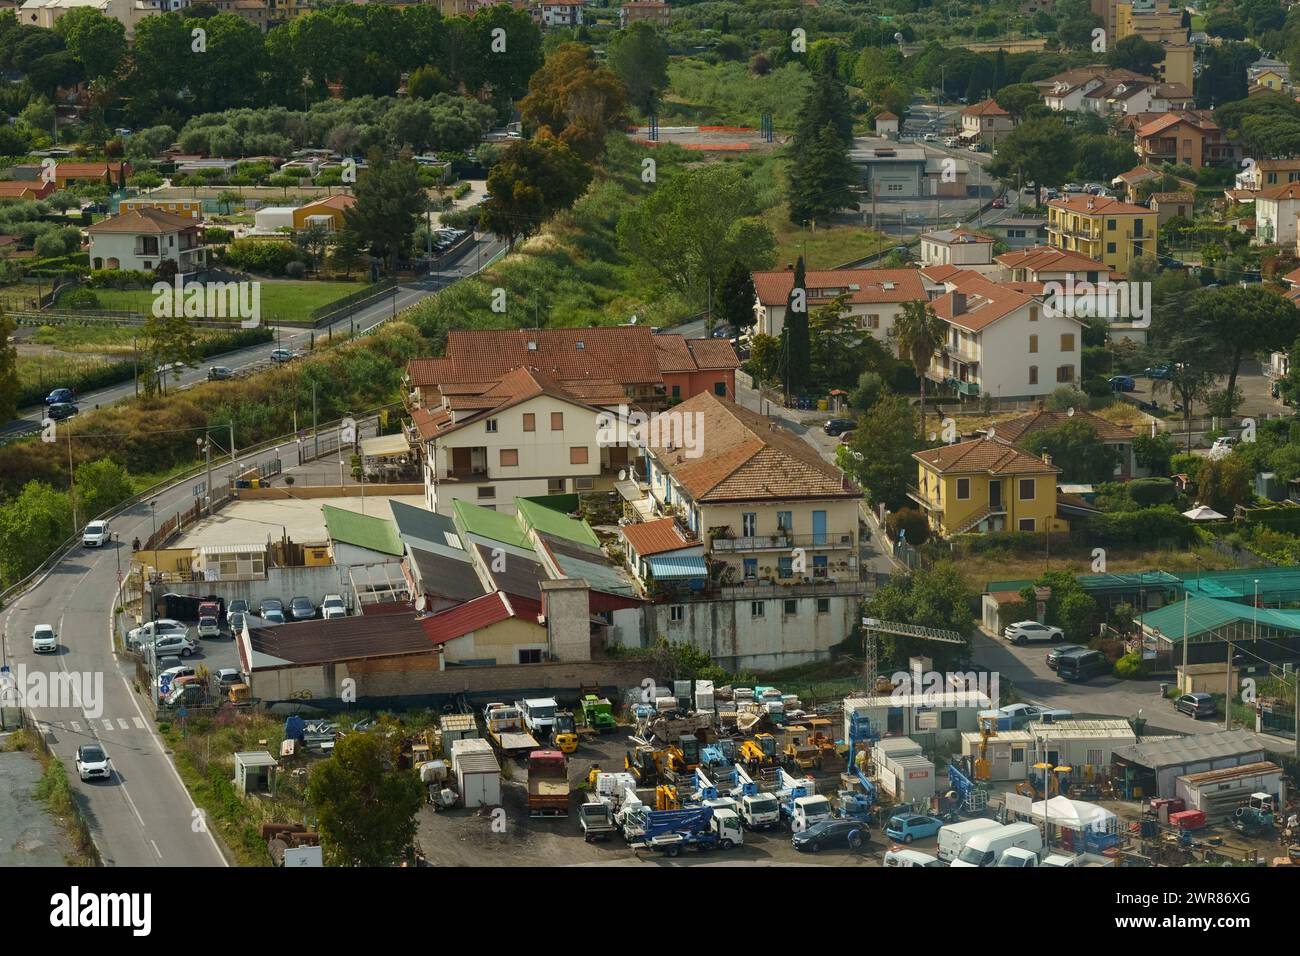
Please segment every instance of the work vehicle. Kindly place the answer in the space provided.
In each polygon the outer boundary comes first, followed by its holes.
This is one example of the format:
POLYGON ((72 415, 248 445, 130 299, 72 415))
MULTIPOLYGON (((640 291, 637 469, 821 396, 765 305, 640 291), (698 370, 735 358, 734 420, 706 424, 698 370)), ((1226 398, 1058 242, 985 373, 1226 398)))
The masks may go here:
POLYGON ((791 843, 795 850, 816 853, 827 847, 845 846, 851 849, 857 849, 870 841, 869 827, 862 821, 825 819, 805 830, 793 833, 791 843))
POLYGON ((320 610, 322 619, 326 620, 343 618, 347 617, 347 608, 342 596, 337 594, 326 594, 323 599, 320 610))
POLYGON ((826 434, 833 437, 838 436, 856 427, 857 422, 851 419, 839 418, 833 418, 824 423, 823 430, 826 434))
POLYGON ((823 795, 808 795, 795 798, 790 816, 792 833, 802 832, 823 821, 832 819, 832 808, 829 798, 823 795))
POLYGON ((275 364, 282 364, 290 362, 295 358, 294 353, 290 350, 281 348, 273 350, 270 354, 270 361, 275 364))
POLYGON ((1065 709, 1047 708, 1025 703, 1008 704, 998 709, 980 711, 977 718, 981 721, 989 721, 995 731, 1005 731, 1021 729, 1031 722, 1036 721, 1052 722, 1072 718, 1072 711, 1065 709))
POLYGON ((233 378, 234 372, 229 367, 221 366, 213 366, 208 369, 208 381, 225 380, 233 378))
POLYGON ((1136 390, 1136 382, 1132 376, 1124 375, 1117 375, 1109 378, 1108 383, 1112 391, 1121 392, 1131 392, 1136 390))
POLYGON ((633 849, 652 849, 671 857, 677 856, 683 848, 690 847, 701 850, 708 850, 718 847, 727 849, 743 843, 743 833, 737 813, 729 810, 704 807, 675 810, 652 810, 643 807, 628 809, 624 827, 624 834, 633 849))
POLYGON ((908 844, 912 843, 914 839, 935 836, 945 823, 936 817, 912 814, 899 814, 890 818, 885 830, 886 835, 892 839, 908 844))
POLYGON ((522 714, 517 707, 512 707, 500 702, 493 702, 485 706, 483 713, 484 723, 489 741, 506 757, 529 753, 539 749, 538 743, 534 737, 525 730, 522 714))
POLYGON ((1256 792, 1251 794, 1247 802, 1236 808, 1233 813, 1232 824, 1233 829, 1246 836, 1254 836, 1270 831, 1274 828, 1277 802, 1274 796, 1265 792, 1256 792))
POLYGON ((1002 867, 1012 867, 1031 868, 1039 866, 1039 854, 1032 850, 1019 847, 1011 847, 1004 852, 995 866, 1002 867))
POLYGON ((38 623, 34 628, 32 636, 32 643, 33 651, 37 653, 43 653, 56 652, 58 648, 58 642, 57 635, 52 626, 38 623))
POLYGON ((575 717, 571 711, 564 710, 555 712, 553 726, 552 741, 556 748, 566 755, 576 752, 578 745, 578 738, 575 717))
POLYGON ((46 417, 56 422, 68 419, 77 415, 79 411, 78 407, 74 404, 68 403, 58 403, 47 406, 46 417))
POLYGON ((1049 669, 1056 670, 1060 657, 1069 654, 1088 649, 1084 646, 1075 644, 1062 644, 1055 647, 1048 651, 1045 660, 1049 669))
POLYGON ((968 841, 951 865, 955 867, 992 867, 997 865, 1005 851, 1014 847, 1039 853, 1042 849, 1042 836, 1037 824, 1023 822, 1005 825, 976 834, 968 841))
POLYGON ((759 733, 741 743, 738 753, 738 762, 743 763, 753 771, 761 768, 775 766, 779 761, 776 737, 766 733, 759 733))
POLYGON ((315 618, 317 611, 315 604, 307 597, 303 596, 296 596, 291 599, 289 611, 293 621, 310 620, 315 618))
POLYGON ((586 726, 601 734, 614 731, 617 726, 610 701, 606 698, 589 693, 583 696, 581 703, 583 721, 586 726))
POLYGON ((941 861, 950 863, 957 858, 966 845, 975 835, 1001 826, 997 821, 989 819, 972 819, 942 826, 938 834, 937 855, 941 861))
POLYGON ((527 772, 528 804, 530 817, 568 816, 570 791, 566 757, 559 750, 536 750, 529 754, 527 772))
POLYGON ((525 727, 536 737, 540 739, 548 739, 553 731, 555 712, 558 708, 557 702, 552 698, 533 698, 514 701, 514 706, 521 712, 525 727))
POLYGON ((1059 628, 1043 624, 1036 621, 1029 620, 1015 623, 1010 625, 1004 629, 1004 638, 1019 646, 1023 646, 1032 641, 1061 641, 1064 637, 1063 631, 1059 628))
POLYGON ((98 744, 85 744, 78 747, 76 758, 76 767, 80 781, 88 781, 94 779, 111 779, 112 773, 110 759, 104 750, 98 744))
POLYGON ((82 542, 84 547, 100 547, 112 541, 112 535, 107 521, 94 521, 87 524, 83 530, 83 537, 82 542))
POLYGON ((1060 658, 1056 669, 1058 675, 1063 681, 1084 682, 1095 676, 1112 672, 1112 666, 1108 660, 1099 650, 1086 650, 1074 654, 1064 655, 1060 658))
POLYGON ((610 839, 616 831, 611 805, 593 797, 578 808, 579 825, 583 832, 585 842, 590 842, 610 839))
POLYGON ((69 388, 54 388, 45 399, 45 405, 64 404, 72 404, 75 400, 75 392, 69 388))
POLYGON ((760 791, 756 783, 742 765, 738 763, 733 766, 737 786, 732 792, 732 796, 738 798, 738 812, 745 827, 756 830, 766 830, 778 824, 781 817, 779 800, 776 796, 760 791))
POLYGON ((1217 705, 1214 699, 1209 693, 1197 693, 1181 695, 1174 702, 1175 709, 1195 719, 1203 717, 1214 717, 1217 713, 1217 705))
POLYGON ((885 853, 883 859, 883 867, 944 867, 944 863, 933 855, 910 849, 895 847, 885 853))
POLYGON ((170 655, 177 655, 183 658, 192 655, 197 648, 197 643, 186 635, 173 633, 159 636, 153 643, 154 652, 155 656, 170 655))

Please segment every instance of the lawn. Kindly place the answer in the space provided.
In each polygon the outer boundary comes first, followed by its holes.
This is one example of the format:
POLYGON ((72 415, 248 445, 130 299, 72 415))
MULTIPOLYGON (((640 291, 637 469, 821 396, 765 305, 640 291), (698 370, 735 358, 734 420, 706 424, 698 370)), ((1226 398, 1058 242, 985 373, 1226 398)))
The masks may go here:
POLYGON ((763 216, 773 230, 777 243, 776 268, 783 268, 787 262, 793 262, 802 254, 808 269, 829 269, 849 263, 897 245, 899 241, 858 225, 846 224, 814 228, 804 228, 789 222, 787 205, 782 203, 767 210, 763 216))
POLYGON ((70 382, 76 381, 86 373, 107 367, 113 363, 100 359, 53 355, 30 356, 20 355, 17 361, 19 387, 25 389, 33 385, 43 392, 48 388, 65 386, 70 382))
MULTIPOLYGON (((324 282, 314 281, 268 280, 260 282, 260 308, 262 321, 270 323, 307 323, 313 310, 365 288, 366 282, 324 282)), ((132 311, 147 315, 152 309, 155 295, 149 290, 123 290, 95 289, 102 310, 132 311)))
MULTIPOLYGON (((138 340, 143 341, 143 330, 141 326, 95 325, 62 324, 42 326, 36 329, 28 339, 31 343, 49 346, 62 352, 129 357, 133 355, 135 347, 133 343, 138 340)), ((228 338, 230 334, 223 330, 213 331, 195 330, 195 341, 200 344, 210 338, 218 336, 228 338)))

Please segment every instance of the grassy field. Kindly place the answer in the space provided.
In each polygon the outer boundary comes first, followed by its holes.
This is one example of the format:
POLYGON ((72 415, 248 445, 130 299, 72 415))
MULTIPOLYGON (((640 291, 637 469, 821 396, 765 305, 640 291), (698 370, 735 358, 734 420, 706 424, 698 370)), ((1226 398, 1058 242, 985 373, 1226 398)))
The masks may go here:
MULTIPOLYGON (((27 340, 31 343, 49 346, 62 352, 130 357, 133 353, 133 340, 142 340, 143 332, 140 326, 60 325, 51 325, 37 328, 27 340)), ((223 331, 207 332, 200 330, 195 333, 195 340, 200 343, 217 335, 229 335, 223 331)))
POLYGON ((32 308, 39 293, 48 293, 50 289, 49 283, 39 286, 34 283, 14 283, 0 288, 0 308, 6 311, 27 310, 32 308))
MULTIPOLYGON (((1235 566, 1232 559, 1208 547, 1199 547, 1192 550, 1156 550, 1135 549, 1128 551, 1106 548, 1106 571, 1113 573, 1158 569, 1175 573, 1196 570, 1198 556, 1201 570, 1228 570, 1235 566)), ((990 581, 1033 579, 1039 577, 1047 566, 1045 553, 1019 554, 1007 550, 987 553, 962 555, 960 562, 963 575, 971 586, 981 590, 990 581)), ((1050 566, 1052 570, 1069 570, 1077 574, 1090 574, 1093 560, 1092 547, 1067 549, 1060 553, 1054 541, 1050 566)))
POLYGON ((802 253, 808 269, 830 269, 897 246, 898 241, 858 225, 847 224, 807 229, 789 222, 787 205, 782 203, 765 211, 764 218, 773 230, 777 243, 777 268, 784 268, 785 263, 795 261, 802 253))
POLYGON ((19 355, 17 363, 19 385, 24 388, 35 384, 42 389, 62 386, 85 372, 111 364, 101 359, 81 357, 53 355, 27 356, 19 355))
MULTIPOLYGON (((330 282, 273 280, 260 282, 261 316, 264 322, 302 323, 308 321, 313 310, 365 288, 367 282, 330 282)), ((154 296, 150 290, 121 290, 95 289, 95 293, 99 300, 101 310, 132 311, 147 314, 152 308, 154 296)))

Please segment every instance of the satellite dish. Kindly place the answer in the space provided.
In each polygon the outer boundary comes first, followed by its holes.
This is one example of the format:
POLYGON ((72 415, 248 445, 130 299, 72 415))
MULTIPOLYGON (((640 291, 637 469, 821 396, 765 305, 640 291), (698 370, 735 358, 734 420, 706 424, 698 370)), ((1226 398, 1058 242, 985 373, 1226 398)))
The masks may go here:
POLYGON ((636 325, 638 321, 638 316, 635 314, 633 314, 628 324, 631 325, 636 325))
POLYGON ((987 437, 991 439, 996 437, 996 431, 994 427, 988 428, 986 433, 987 437))
POLYGON ((415 609, 422 612, 426 609, 427 599, 425 595, 421 594, 414 602, 415 609))
POLYGON ((896 32, 894 36, 894 41, 901 44, 903 40, 903 36, 900 32, 896 32))
POLYGON ((621 481, 626 480, 627 474, 626 469, 620 469, 618 476, 618 480, 621 481))

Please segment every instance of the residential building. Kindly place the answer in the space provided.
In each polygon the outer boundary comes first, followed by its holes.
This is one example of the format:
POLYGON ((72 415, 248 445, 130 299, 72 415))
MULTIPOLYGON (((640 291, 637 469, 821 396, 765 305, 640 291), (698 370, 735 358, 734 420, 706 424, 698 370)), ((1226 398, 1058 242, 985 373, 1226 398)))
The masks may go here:
POLYGON ((1138 188, 1142 183, 1159 178, 1163 175, 1159 170, 1144 166, 1140 166, 1116 176, 1110 184, 1123 190, 1125 202, 1137 204, 1141 199, 1138 188))
POLYGON ((67 10, 88 7, 122 23, 126 30, 127 37, 131 38, 138 23, 146 17, 180 10, 188 5, 188 0, 25 0, 16 12, 21 23, 52 30, 55 24, 67 10))
POLYGON ((739 359, 730 341, 725 339, 687 339, 677 334, 660 334, 652 336, 663 381, 664 395, 670 404, 706 391, 729 399, 735 399, 735 371, 739 364, 739 359))
POLYGON ((686 537, 672 516, 623 525, 618 532, 624 545, 627 564, 640 581, 652 581, 658 578, 666 568, 670 569, 674 566, 667 559, 684 558, 700 559, 702 565, 705 546, 698 536, 686 537))
POLYGON ((155 208, 146 207, 131 210, 91 225, 85 229, 90 238, 90 262, 92 269, 113 269, 151 271, 167 260, 176 261, 178 274, 185 275, 207 269, 207 257, 201 229, 192 218, 175 215, 155 208))
POLYGON ((1154 78, 1145 76, 1126 69, 1110 68, 1102 63, 1075 68, 1034 83, 1047 106, 1054 111, 1078 112, 1085 109, 1084 98, 1088 94, 1109 84, 1113 90, 1115 85, 1126 83, 1148 85, 1154 82, 1154 78))
MULTIPOLYGON (((77 162, 58 159, 53 166, 53 181, 58 190, 81 182, 107 183, 107 177, 111 175, 114 188, 122 181, 125 167, 125 177, 130 177, 134 171, 130 161, 113 162, 77 162)), ((25 164, 13 168, 14 181, 45 182, 47 177, 45 165, 25 164)))
POLYGON ((56 188, 53 182, 12 180, 0 182, 0 202, 7 201, 35 201, 46 198, 54 192, 56 188))
POLYGON ((668 3, 651 0, 631 0, 620 5, 619 12, 619 22, 620 28, 625 28, 628 24, 638 21, 648 21, 661 28, 667 28, 671 21, 671 8, 668 3))
POLYGON ((1157 250, 1156 214, 1150 209, 1106 198, 1083 194, 1050 201, 1048 205, 1048 228, 1049 244, 1059 249, 1081 253, 1089 258, 1100 261, 1114 271, 1127 272, 1134 261, 1141 258, 1155 258, 1157 250))
POLYGON ((926 512, 932 531, 943 537, 969 532, 1010 530, 1029 531, 1067 531, 1068 521, 1058 517, 1056 480, 1060 470, 1048 461, 992 438, 978 438, 917 452, 913 456, 918 466, 918 486, 908 494, 926 512))
POLYGON ((1189 220, 1193 218, 1194 204, 1194 193, 1189 191, 1153 193, 1150 197, 1150 207, 1157 215, 1157 227, 1161 227, 1175 217, 1179 217, 1189 220))
POLYGON ((344 212, 355 205, 357 199, 349 194, 339 193, 312 201, 294 209, 292 215, 292 227, 295 232, 318 226, 332 232, 342 230, 345 220, 344 212))
POLYGON ((991 265, 995 239, 957 227, 951 230, 941 230, 920 235, 921 266, 952 265, 963 267, 991 265))
POLYGON ((213 5, 222 13, 231 13, 256 26, 263 32, 270 28, 272 7, 269 0, 213 0, 213 5))
MULTIPOLYGON (((848 309, 860 328, 882 341, 887 341, 894 322, 906 302, 927 299, 919 271, 912 269, 840 269, 836 270, 812 270, 805 273, 806 303, 810 311, 844 294, 848 309)), ((756 332, 775 337, 782 335, 787 305, 794 282, 794 271, 789 269, 752 273, 756 294, 756 332)))
POLYGON ((877 135, 891 139, 896 139, 899 132, 899 116, 885 109, 876 115, 874 122, 874 128, 877 135))
POLYGON ((1014 249, 1037 246, 1045 243, 1047 238, 1046 218, 1014 216, 981 226, 984 231, 992 234, 996 240, 1000 240, 1008 247, 1014 249))
POLYGON ((1147 470, 1137 464, 1133 451, 1134 432, 1083 409, 1073 409, 1072 412, 1041 409, 1009 420, 1002 420, 984 430, 983 435, 1021 447, 1034 434, 1055 429, 1071 421, 1084 421, 1092 427, 1103 444, 1115 454, 1117 462, 1114 472, 1115 480, 1126 480, 1148 474, 1147 470))
POLYGON ((582 24, 585 0, 540 0, 531 6, 531 16, 545 28, 560 27, 574 27, 582 24))
POLYGON ((1258 190, 1300 181, 1300 159, 1266 159, 1252 162, 1238 177, 1238 188, 1258 190), (1245 181, 1240 177, 1247 177, 1245 181))
POLYGON ((1141 163, 1157 165, 1168 163, 1188 166, 1195 169, 1236 161, 1238 148, 1228 140, 1225 132, 1214 122, 1211 110, 1180 110, 1168 112, 1140 126, 1135 133, 1135 149, 1141 163))
POLYGON ((117 212, 122 213, 136 209, 152 208, 178 216, 198 221, 203 219, 203 205, 202 200, 159 200, 144 198, 120 200, 117 212))
POLYGON ((1296 243, 1297 237, 1296 217, 1300 210, 1300 182, 1291 182, 1263 189, 1255 194, 1255 245, 1291 245, 1296 243))
POLYGON ((1047 245, 1004 253, 996 257, 995 262, 1004 270, 998 277, 999 281, 1018 283, 1076 283, 1087 282, 1095 284, 1120 276, 1106 268, 1105 264, 1078 253, 1070 252, 1047 245))
POLYGON ((1009 133, 1015 127, 1014 118, 991 98, 978 103, 969 105, 960 110, 961 126, 960 138, 968 143, 977 141, 988 144, 994 144, 999 136, 1009 133))

